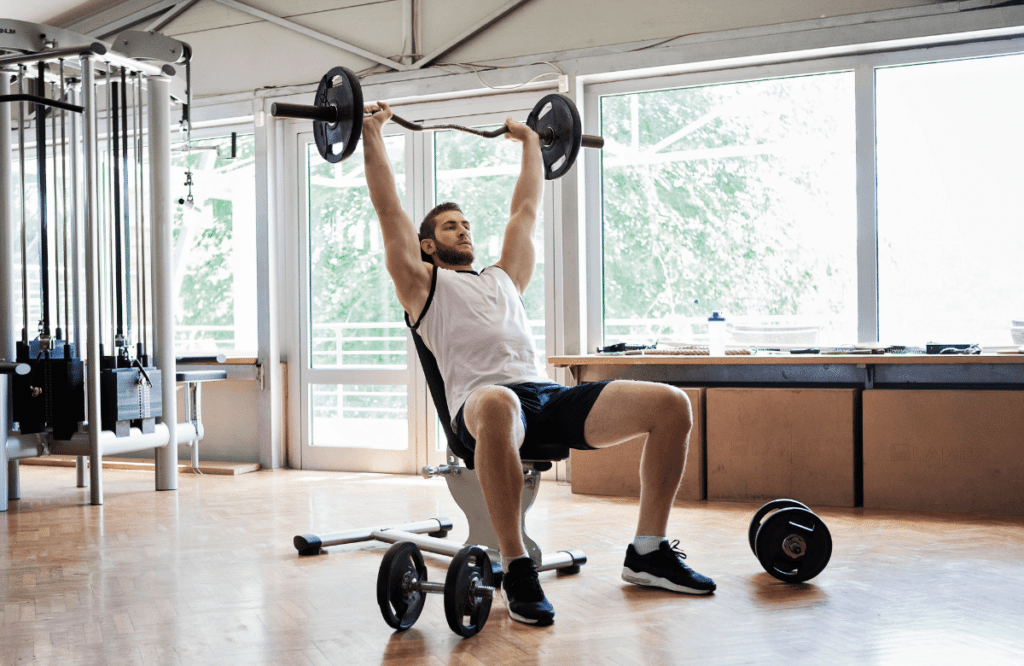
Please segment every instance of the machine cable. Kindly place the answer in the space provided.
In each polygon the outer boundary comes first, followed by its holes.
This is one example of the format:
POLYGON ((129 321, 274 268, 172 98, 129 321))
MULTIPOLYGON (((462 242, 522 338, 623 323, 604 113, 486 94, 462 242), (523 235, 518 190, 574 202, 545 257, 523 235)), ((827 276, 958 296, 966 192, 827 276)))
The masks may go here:
MULTIPOLYGON (((24 101, 19 101, 19 128, 18 133, 19 147, 21 219, 22 295, 23 316, 22 343, 28 345, 29 308, 28 299, 27 226, 26 154, 25 133, 25 126, 27 113, 24 101)), ((19 68, 18 85, 18 94, 20 98, 23 94, 23 83, 28 68, 22 64, 19 68)))
MULTIPOLYGON (((36 104, 36 142, 39 231, 40 280, 41 314, 39 329, 40 352, 45 352, 48 357, 50 347, 49 249, 48 240, 47 179, 46 136, 46 106, 41 102, 36 104)), ((39 62, 38 67, 37 92, 44 94, 46 62, 39 62)))
MULTIPOLYGON (((61 144, 61 171, 63 211, 63 231, 62 235, 63 249, 63 268, 64 304, 65 308, 64 317, 65 328, 64 335, 66 340, 71 341, 72 321, 70 314, 70 301, 73 296, 70 289, 69 276, 70 275, 68 258, 69 254, 68 240, 69 234, 68 194, 67 183, 67 147, 66 114, 62 113, 60 125, 61 144)), ((67 95, 64 67, 64 59, 59 59, 60 99, 64 101, 67 95)))

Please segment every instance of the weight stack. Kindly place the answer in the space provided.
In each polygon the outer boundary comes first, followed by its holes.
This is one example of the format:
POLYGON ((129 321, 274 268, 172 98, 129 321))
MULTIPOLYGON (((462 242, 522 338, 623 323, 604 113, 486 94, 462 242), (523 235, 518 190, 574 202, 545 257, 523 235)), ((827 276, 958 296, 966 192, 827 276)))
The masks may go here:
POLYGON ((17 361, 30 365, 31 371, 26 375, 14 375, 12 379, 13 406, 13 420, 19 424, 19 431, 24 434, 40 433, 50 427, 56 440, 68 440, 78 429, 80 423, 85 420, 84 362, 76 357, 74 346, 62 340, 54 340, 54 347, 47 351, 40 351, 39 340, 27 344, 17 343, 17 361))
POLYGON ((101 411, 102 429, 114 432, 117 437, 129 436, 131 426, 137 427, 144 433, 152 433, 155 429, 155 419, 162 416, 162 379, 160 370, 155 367, 145 367, 145 372, 152 386, 147 385, 142 372, 138 367, 108 368, 101 370, 101 411))

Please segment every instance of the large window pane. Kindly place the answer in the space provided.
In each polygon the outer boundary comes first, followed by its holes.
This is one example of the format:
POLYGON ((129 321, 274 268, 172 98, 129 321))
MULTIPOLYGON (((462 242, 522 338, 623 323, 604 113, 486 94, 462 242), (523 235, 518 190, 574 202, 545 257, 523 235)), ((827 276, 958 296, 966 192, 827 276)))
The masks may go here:
POLYGON ((185 151, 185 144, 176 145, 172 160, 173 172, 192 171, 192 189, 177 184, 174 199, 187 199, 186 204, 175 206, 173 271, 177 296, 175 350, 180 354, 223 352, 234 355, 255 356, 257 349, 256 237, 254 141, 251 135, 237 136, 236 156, 231 158, 231 137, 192 141, 192 151, 185 151), (187 204, 189 193, 193 196, 192 206, 187 204))
MULTIPOLYGON (((370 200, 363 171, 362 146, 346 161, 331 165, 320 157, 314 144, 309 144, 307 159, 309 178, 310 343, 312 367, 406 367, 406 327, 392 281, 386 269, 381 229, 370 200)), ((385 145, 395 173, 399 192, 403 199, 405 190, 404 137, 398 135, 385 138, 385 145)))
POLYGON ((407 386, 401 385, 375 385, 315 384, 310 386, 310 399, 312 419, 312 431, 311 444, 315 446, 344 447, 404 450, 409 447, 407 386))
MULTIPOLYGON (((488 141, 464 132, 446 131, 435 134, 435 204, 447 201, 454 201, 459 204, 470 223, 476 255, 474 266, 478 270, 494 264, 499 260, 506 226, 509 221, 512 194, 520 171, 522 153, 520 144, 508 141, 488 141)), ((531 281, 523 297, 535 342, 542 361, 545 362, 543 233, 539 223, 534 239, 538 262, 531 281)))
POLYGON ((705 343, 708 318, 713 309, 726 312, 731 344, 807 345, 848 343, 857 340, 854 92, 852 72, 604 96, 601 100, 601 133, 607 142, 602 152, 605 341, 705 343))
POLYGON ((881 340, 904 344, 943 343, 978 343, 991 346, 1012 344, 1011 322, 1024 319, 1024 225, 1022 219, 1020 190, 1024 177, 1024 126, 1020 121, 1024 98, 1024 55, 1008 56, 881 69, 876 72, 879 258, 879 328, 881 340))

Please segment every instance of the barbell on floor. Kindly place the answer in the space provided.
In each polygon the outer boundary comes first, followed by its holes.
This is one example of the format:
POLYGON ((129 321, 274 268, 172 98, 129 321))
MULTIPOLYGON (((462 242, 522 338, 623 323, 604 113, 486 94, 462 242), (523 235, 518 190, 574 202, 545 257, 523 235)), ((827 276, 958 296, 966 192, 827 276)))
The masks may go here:
POLYGON ((443 593, 446 618, 451 629, 460 636, 471 637, 482 629, 488 617, 493 599, 498 593, 490 560, 485 550, 478 546, 467 546, 459 551, 452 560, 444 584, 427 581, 427 571, 419 548, 413 542, 398 542, 391 546, 384 556, 379 570, 377 584, 377 599, 384 619, 392 627, 400 631, 410 628, 420 616, 427 593, 443 593))
MULTIPOLYGON (((354 73, 343 67, 334 67, 320 80, 313 105, 306 105, 276 102, 271 105, 271 116, 312 120, 314 139, 319 153, 327 162, 336 163, 349 157, 357 146, 362 129, 364 103, 360 84, 354 73)), ((578 110, 570 98, 559 94, 549 94, 541 99, 528 116, 526 124, 540 136, 546 179, 551 180, 563 176, 574 163, 581 147, 601 149, 604 144, 603 137, 582 134, 582 123, 578 110)), ((452 124, 426 126, 408 121, 398 116, 392 116, 392 120, 401 126, 414 131, 422 131, 454 129, 486 138, 495 138, 508 132, 507 126, 488 131, 452 124)))

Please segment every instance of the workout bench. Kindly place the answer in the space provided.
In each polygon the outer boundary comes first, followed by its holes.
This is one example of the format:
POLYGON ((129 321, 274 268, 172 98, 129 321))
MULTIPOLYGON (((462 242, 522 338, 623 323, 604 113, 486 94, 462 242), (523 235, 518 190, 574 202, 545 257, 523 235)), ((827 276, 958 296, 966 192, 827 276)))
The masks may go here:
MULTIPOLYGON (((500 582, 500 556, 497 538, 490 521, 477 475, 473 467, 473 452, 465 449, 452 431, 450 414, 447 406, 443 381, 435 358, 417 333, 413 331, 414 341, 440 421, 448 443, 447 464, 437 467, 423 467, 424 478, 443 476, 454 499, 468 519, 469 533, 466 544, 456 544, 444 539, 453 526, 448 518, 436 518, 390 526, 350 530, 322 535, 307 534, 295 536, 293 542, 300 555, 317 555, 323 548, 343 544, 374 540, 387 543, 412 542, 425 551, 453 557, 466 545, 477 545, 485 548, 500 582)), ((567 446, 555 444, 523 452, 524 489, 521 500, 521 531, 527 553, 536 563, 539 571, 556 570, 564 574, 578 573, 587 556, 579 550, 564 550, 545 554, 525 532, 525 517, 539 490, 541 473, 551 468, 553 462, 566 459, 570 453, 567 446)))

